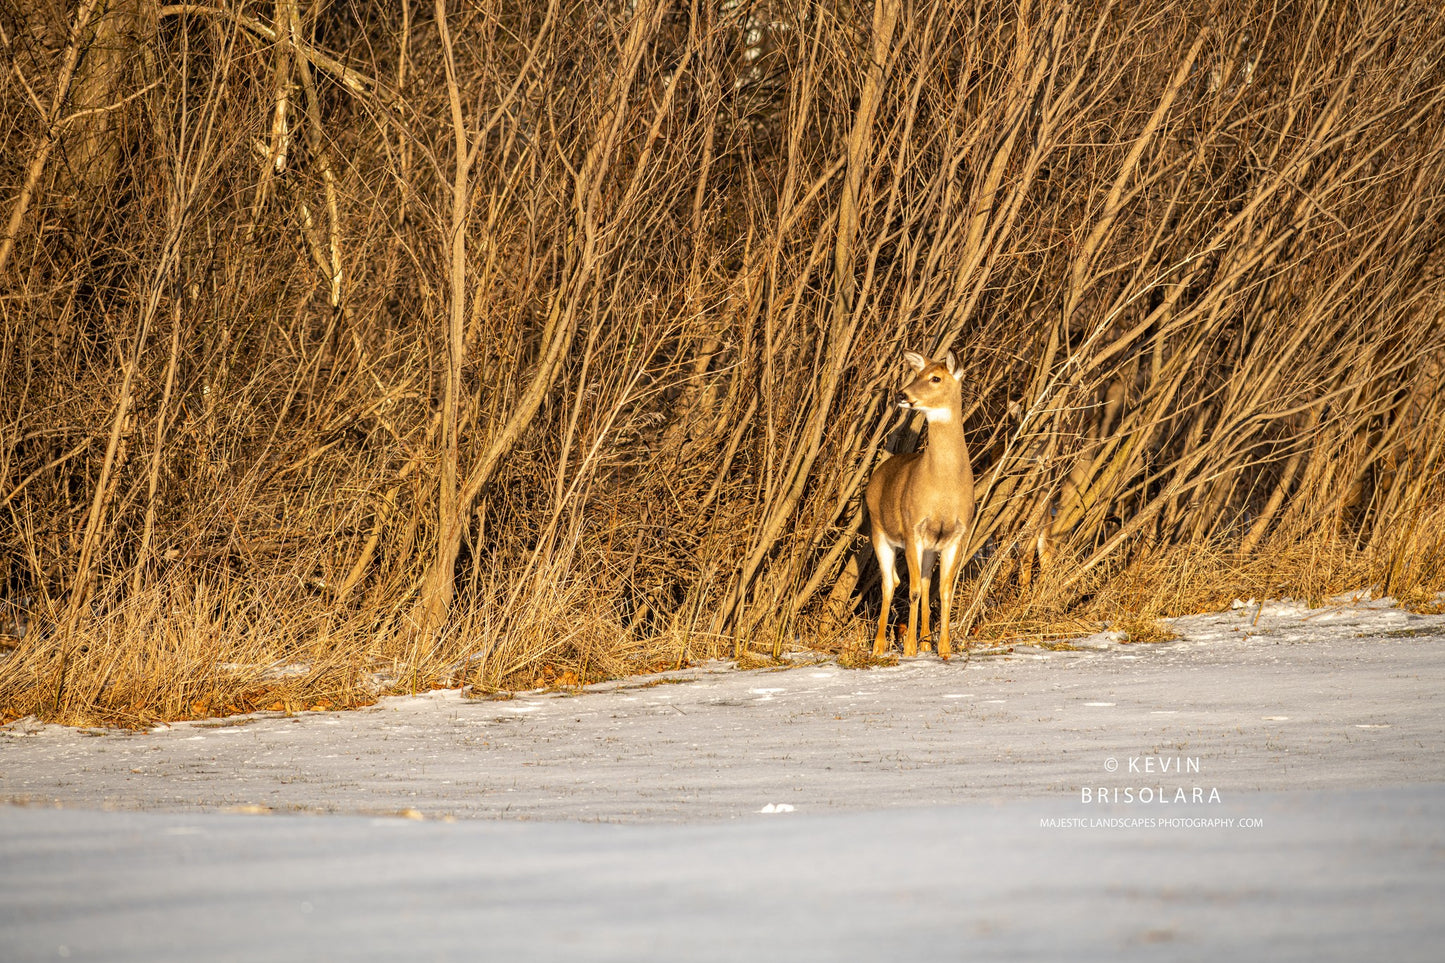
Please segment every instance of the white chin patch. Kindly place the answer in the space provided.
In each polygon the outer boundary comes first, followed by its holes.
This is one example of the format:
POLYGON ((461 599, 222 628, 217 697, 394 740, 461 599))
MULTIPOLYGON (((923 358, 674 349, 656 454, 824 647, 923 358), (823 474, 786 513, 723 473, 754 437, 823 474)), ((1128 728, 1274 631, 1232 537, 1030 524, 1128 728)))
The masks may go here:
POLYGON ((952 413, 950 409, 944 408, 931 408, 929 409, 918 409, 925 412, 927 421, 934 423, 940 423, 952 421, 952 413))

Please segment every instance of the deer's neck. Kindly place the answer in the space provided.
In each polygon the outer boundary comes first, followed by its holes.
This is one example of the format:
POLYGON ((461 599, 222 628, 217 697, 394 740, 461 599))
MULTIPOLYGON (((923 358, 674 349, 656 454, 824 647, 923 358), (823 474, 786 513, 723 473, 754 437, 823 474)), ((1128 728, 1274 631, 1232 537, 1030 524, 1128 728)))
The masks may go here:
POLYGON ((923 470, 932 475, 951 478, 965 477, 971 480, 972 476, 969 456, 966 448, 960 412, 950 410, 928 419, 928 441, 923 457, 923 470))

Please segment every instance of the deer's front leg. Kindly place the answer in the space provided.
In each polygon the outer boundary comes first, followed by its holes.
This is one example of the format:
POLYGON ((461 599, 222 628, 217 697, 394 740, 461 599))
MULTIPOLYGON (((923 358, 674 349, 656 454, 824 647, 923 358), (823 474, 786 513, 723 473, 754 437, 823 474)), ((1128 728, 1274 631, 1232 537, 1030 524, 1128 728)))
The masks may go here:
POLYGON ((941 626, 938 650, 939 656, 946 660, 952 656, 950 632, 953 596, 962 550, 962 540, 948 544, 940 554, 940 618, 941 626))
POLYGON ((931 618, 931 595, 932 577, 937 553, 932 551, 924 551, 921 556, 921 572, 920 603, 921 624, 918 642, 918 652, 926 654, 933 650, 931 618))

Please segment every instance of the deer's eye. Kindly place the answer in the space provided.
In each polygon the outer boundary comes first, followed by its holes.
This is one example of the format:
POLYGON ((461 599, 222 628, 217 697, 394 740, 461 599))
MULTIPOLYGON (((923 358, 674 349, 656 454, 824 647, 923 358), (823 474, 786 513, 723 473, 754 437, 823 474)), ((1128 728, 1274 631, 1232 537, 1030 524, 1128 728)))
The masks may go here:
POLYGON ((931 383, 939 383, 942 379, 936 375, 930 379, 931 383))

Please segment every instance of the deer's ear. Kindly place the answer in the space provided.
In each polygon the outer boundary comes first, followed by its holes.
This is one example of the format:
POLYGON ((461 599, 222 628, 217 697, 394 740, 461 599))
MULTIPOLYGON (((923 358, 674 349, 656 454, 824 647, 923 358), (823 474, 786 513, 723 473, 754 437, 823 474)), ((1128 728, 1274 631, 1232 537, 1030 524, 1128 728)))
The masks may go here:
POLYGON ((927 366, 928 362, 922 355, 911 351, 904 351, 904 357, 907 362, 915 372, 920 372, 927 366))
POLYGON ((954 352, 950 351, 946 356, 945 363, 950 374, 957 380, 961 380, 962 374, 962 370, 958 363, 954 352))

